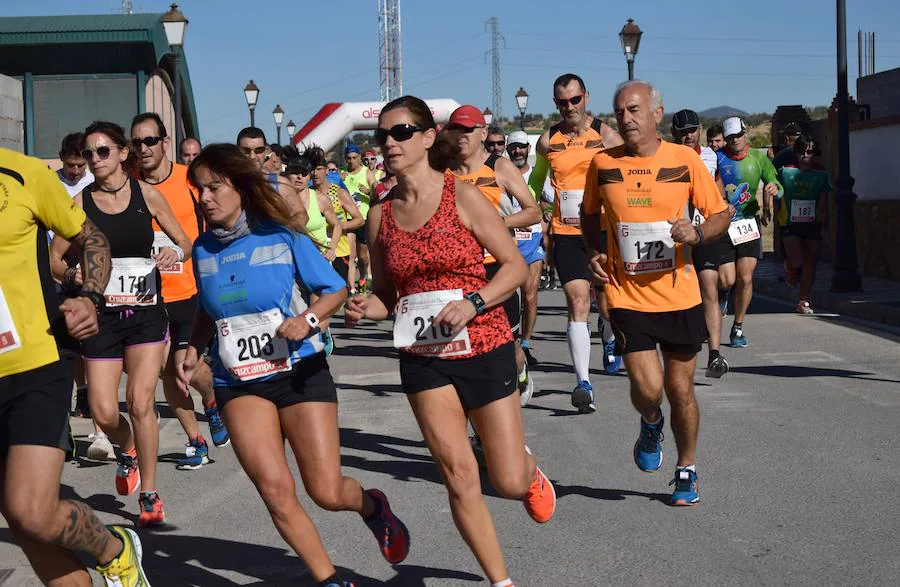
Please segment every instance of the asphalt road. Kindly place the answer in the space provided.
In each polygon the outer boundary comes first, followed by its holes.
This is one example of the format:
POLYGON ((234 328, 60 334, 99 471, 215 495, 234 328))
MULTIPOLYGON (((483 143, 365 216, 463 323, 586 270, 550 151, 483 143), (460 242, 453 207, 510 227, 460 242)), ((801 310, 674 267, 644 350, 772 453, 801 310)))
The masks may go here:
MULTIPOLYGON (((540 393, 525 411, 527 442, 555 483, 559 500, 555 518, 543 527, 532 523, 521 504, 487 496, 512 574, 519 587, 558 585, 657 585, 664 584, 745 585, 898 584, 900 569, 896 546, 900 528, 897 488, 900 484, 900 442, 893 426, 900 418, 900 337, 833 317, 800 317, 784 304, 757 298, 745 326, 749 348, 723 350, 733 369, 723 380, 708 380, 698 368, 695 386, 702 417, 698 470, 702 487, 699 507, 675 509, 667 505, 675 457, 669 430, 662 471, 652 475, 639 472, 630 457, 639 421, 629 402, 627 377, 601 375, 599 353, 591 359, 599 409, 595 415, 576 415, 567 396, 573 385, 565 336, 565 310, 562 292, 541 292, 542 310, 533 347, 542 363, 534 375, 540 393)), ((339 382, 344 472, 386 492, 414 538, 409 559, 393 569, 382 559, 370 534, 355 514, 323 512, 301 495, 336 563, 361 585, 458 586, 487 584, 479 568, 454 528, 443 488, 401 390, 387 323, 349 331, 337 328, 338 352, 330 361, 339 382)), ((278 536, 262 503, 229 449, 213 450, 214 462, 194 472, 176 471, 173 464, 185 441, 179 426, 162 403, 159 486, 171 525, 153 532, 143 531, 145 566, 155 586, 312 585, 302 564, 278 536)), ((83 497, 109 523, 135 524, 137 511, 136 496, 122 498, 114 494, 114 464, 82 461, 65 466, 63 493, 83 497)), ((3 586, 38 585, 21 551, 12 544, 7 528, 0 524, 0 568, 13 571, 3 586)), ((82 439, 90 430, 85 420, 72 420, 82 439)))

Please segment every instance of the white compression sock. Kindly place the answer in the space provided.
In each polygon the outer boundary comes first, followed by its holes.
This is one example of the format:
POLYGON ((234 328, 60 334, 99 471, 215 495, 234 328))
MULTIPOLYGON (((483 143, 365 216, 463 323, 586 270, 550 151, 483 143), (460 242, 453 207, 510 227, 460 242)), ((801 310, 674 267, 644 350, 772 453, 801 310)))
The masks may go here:
POLYGON ((499 582, 493 583, 492 583, 491 587, 513 587, 513 583, 510 578, 508 578, 499 582))
POLYGON ((590 351, 591 349, 589 328, 587 322, 569 322, 567 330, 567 339, 576 375, 578 381, 589 381, 589 373, 590 351))

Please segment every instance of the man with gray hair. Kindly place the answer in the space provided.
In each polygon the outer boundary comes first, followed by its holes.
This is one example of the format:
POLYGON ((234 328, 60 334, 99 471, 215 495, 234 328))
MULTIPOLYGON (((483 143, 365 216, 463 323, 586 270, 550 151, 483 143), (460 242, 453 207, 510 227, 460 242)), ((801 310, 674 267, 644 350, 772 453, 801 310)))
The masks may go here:
POLYGON ((656 129, 663 116, 662 95, 649 82, 631 81, 617 87, 614 97, 614 112, 625 144, 594 155, 587 174, 581 223, 590 257, 590 270, 593 280, 604 285, 618 353, 623 356, 631 386, 631 401, 641 416, 639 436, 633 451, 634 462, 644 472, 654 472, 662 466, 663 414, 661 410, 663 390, 669 399, 678 458, 671 505, 692 505, 700 502, 695 455, 699 425, 699 412, 692 387, 697 355, 707 334, 698 280, 691 264, 691 248, 724 232, 731 218, 714 180, 694 149, 662 141, 656 129), (700 210, 706 221, 701 227, 693 225, 688 212, 689 204, 700 210), (601 234, 601 211, 608 227, 606 244, 601 234), (664 359, 660 365, 657 347, 664 359))

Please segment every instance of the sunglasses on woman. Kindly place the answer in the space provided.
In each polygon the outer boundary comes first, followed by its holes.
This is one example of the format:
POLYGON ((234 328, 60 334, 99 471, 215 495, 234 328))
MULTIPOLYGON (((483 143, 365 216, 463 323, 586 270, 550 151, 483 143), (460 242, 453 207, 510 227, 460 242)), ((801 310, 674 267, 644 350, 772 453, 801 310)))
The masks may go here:
POLYGON ((375 141, 381 146, 385 146, 388 136, 399 142, 409 141, 416 132, 424 132, 425 129, 414 125, 406 124, 397 124, 388 129, 379 128, 375 130, 375 141))
POLYGON ((160 136, 151 136, 143 138, 135 138, 131 141, 133 146, 138 149, 143 145, 147 146, 148 148, 152 148, 161 142, 165 138, 160 136))
POLYGON ((110 155, 111 151, 111 147, 107 146, 101 146, 96 149, 92 149, 86 148, 81 151, 81 156, 87 161, 91 161, 95 152, 101 160, 106 160, 110 155))
POLYGON ((554 102, 558 108, 562 108, 566 107, 570 105, 574 106, 580 103, 584 97, 584 94, 574 96, 568 99, 562 98, 558 98, 554 97, 554 102))

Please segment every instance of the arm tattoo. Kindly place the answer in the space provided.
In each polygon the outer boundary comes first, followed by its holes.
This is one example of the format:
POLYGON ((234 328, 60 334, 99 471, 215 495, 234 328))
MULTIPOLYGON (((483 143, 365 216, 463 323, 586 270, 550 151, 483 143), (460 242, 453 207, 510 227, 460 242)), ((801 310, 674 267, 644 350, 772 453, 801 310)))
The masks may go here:
POLYGON ((111 268, 111 258, 110 247, 108 239, 90 219, 86 219, 79 234, 70 240, 78 245, 81 251, 81 261, 83 280, 83 289, 99 293, 104 293, 109 279, 111 268))
POLYGON ((93 510, 86 503, 70 500, 60 500, 60 510, 64 511, 68 509, 63 526, 57 535, 53 538, 52 543, 71 550, 85 552, 98 559, 102 556, 110 540, 114 537, 98 518, 93 510))

